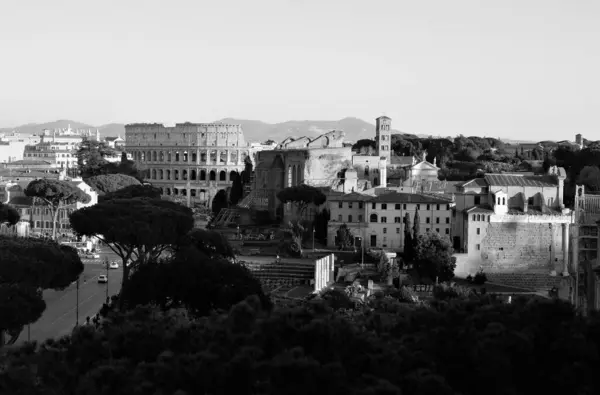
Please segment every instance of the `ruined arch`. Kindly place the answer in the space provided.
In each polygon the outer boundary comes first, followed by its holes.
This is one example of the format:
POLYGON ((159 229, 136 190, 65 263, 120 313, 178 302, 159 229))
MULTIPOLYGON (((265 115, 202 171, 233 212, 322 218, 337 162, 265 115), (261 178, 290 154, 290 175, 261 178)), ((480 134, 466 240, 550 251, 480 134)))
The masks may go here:
POLYGON ((164 153, 165 152, 161 151, 159 153, 159 159, 162 163, 164 160, 164 153))
POLYGON ((159 175, 159 179, 162 179, 160 180, 164 179, 164 173, 163 169, 160 169, 158 173, 159 175))
POLYGON ((154 151, 152 153, 153 160, 152 158, 153 161, 157 161, 157 153, 158 152, 154 151))
POLYGON ((219 176, 219 181, 227 181, 227 174, 225 170, 221 170, 223 171, 220 171, 219 176))
POLYGON ((152 169, 151 172, 151 179, 157 179, 157 173, 156 169, 152 169))
POLYGON ((212 181, 216 181, 216 172, 215 170, 211 170, 209 174, 209 180, 212 181))
POLYGON ((188 171, 184 169, 183 171, 182 169, 182 180, 187 180, 188 178, 188 171))
POLYGON ((201 171, 200 169, 200 174, 199 178, 201 181, 205 181, 206 179, 206 170, 202 169, 201 171))
POLYGON ((192 169, 190 173, 190 180, 196 180, 197 178, 197 171, 194 169, 192 169))
POLYGON ((178 171, 177 169, 173 171, 174 180, 179 180, 179 169, 178 171))

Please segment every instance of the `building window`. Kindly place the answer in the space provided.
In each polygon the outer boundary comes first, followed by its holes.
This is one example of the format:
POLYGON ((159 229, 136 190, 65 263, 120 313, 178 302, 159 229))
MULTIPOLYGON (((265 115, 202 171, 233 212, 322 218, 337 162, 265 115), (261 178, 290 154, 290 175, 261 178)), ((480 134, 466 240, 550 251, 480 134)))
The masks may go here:
POLYGON ((341 222, 343 221, 341 213, 339 216, 338 214, 338 221, 341 222))
POLYGON ((353 222, 353 218, 352 215, 348 215, 348 222, 353 222))
POLYGON ((481 197, 479 196, 475 196, 474 199, 474 204, 476 205, 480 205, 481 203, 481 197))
POLYGON ((343 208, 343 202, 339 201, 341 202, 338 202, 338 208, 341 208, 339 209, 343 208))
POLYGON ((402 221, 401 217, 394 217, 394 223, 401 223, 402 221))
POLYGON ((383 210, 387 210, 387 205, 386 203, 382 203, 381 205, 381 209, 383 210))
POLYGON ((429 210, 430 210, 430 204, 427 204, 426 209, 429 210))
POLYGON ((372 203, 372 209, 376 209, 376 203, 372 203))
POLYGON ((436 217, 436 224, 439 224, 440 222, 440 218, 438 217, 436 217))
POLYGON ((387 228, 383 228, 383 233, 386 234, 387 232, 387 228))
POLYGON ((427 233, 431 230, 429 228, 426 228, 426 233, 427 233))
POLYGON ((358 208, 361 209, 363 209, 364 205, 363 207, 363 202, 359 202, 358 204, 358 208))
POLYGON ((447 204, 447 208, 445 209, 450 210, 450 204, 447 204))
POLYGON ((476 232, 478 236, 479 234, 480 236, 480 228, 477 228, 476 232))
POLYGON ((420 204, 417 204, 416 207, 417 210, 420 210, 420 204))
POLYGON ((400 228, 396 228, 396 233, 399 234, 400 232, 400 228))
POLYGON ((436 228, 436 233, 439 233, 439 228, 436 228))
POLYGON ((403 204, 403 209, 406 210, 407 209, 407 205, 405 204, 403 204))
POLYGON ((358 215, 358 222, 362 222, 363 220, 363 216, 362 215, 358 215))
POLYGON ((449 224, 450 223, 450 219, 448 216, 445 220, 446 224, 449 224))
POLYGON ((352 202, 348 202, 348 208, 352 209, 353 207, 353 203, 352 202))
POLYGON ((370 222, 375 223, 376 223, 378 218, 377 219, 377 214, 371 214, 370 217, 370 222))
POLYGON ((477 216, 477 221, 481 221, 481 217, 478 213, 477 216))
POLYGON ((476 250, 478 250, 479 252, 480 248, 480 244, 476 244, 476 250))
POLYGON ((472 221, 476 221, 476 216, 474 213, 472 216, 472 221))
POLYGON ((387 223, 387 217, 383 216, 382 218, 381 216, 381 223, 387 223))
POLYGON ((426 223, 429 224, 430 222, 430 218, 428 217, 426 217, 426 223))
POLYGON ((399 204, 395 204, 395 208, 396 210, 400 210, 401 209, 401 205, 399 204))
POLYGON ((448 228, 445 229, 445 234, 448 235, 450 234, 450 229, 448 228))
POLYGON ((533 206, 534 202, 534 198, 533 197, 529 197, 528 200, 528 205, 529 205, 533 206))
POLYGON ((439 212, 440 208, 440 204, 437 204, 436 206, 436 210, 438 210, 439 212))

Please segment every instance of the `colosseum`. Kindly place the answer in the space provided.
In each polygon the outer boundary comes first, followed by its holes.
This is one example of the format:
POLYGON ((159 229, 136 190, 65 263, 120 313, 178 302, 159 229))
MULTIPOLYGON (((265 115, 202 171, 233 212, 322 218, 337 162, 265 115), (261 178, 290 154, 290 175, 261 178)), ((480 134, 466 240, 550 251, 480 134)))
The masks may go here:
POLYGON ((132 156, 139 168, 147 171, 148 180, 154 185, 160 188, 164 195, 188 196, 193 204, 210 204, 212 199, 219 190, 228 188, 236 175, 244 170, 246 158, 250 156, 250 148, 245 141, 241 125, 218 123, 199 124, 195 123, 187 123, 177 124, 173 127, 166 127, 162 124, 151 124, 137 123, 126 125, 126 149, 132 156))

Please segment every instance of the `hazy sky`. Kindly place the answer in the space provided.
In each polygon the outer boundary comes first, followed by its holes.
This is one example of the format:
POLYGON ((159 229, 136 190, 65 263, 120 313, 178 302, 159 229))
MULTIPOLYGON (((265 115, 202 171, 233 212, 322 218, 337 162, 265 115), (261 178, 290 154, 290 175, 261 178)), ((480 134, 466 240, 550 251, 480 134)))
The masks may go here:
POLYGON ((289 120, 335 120, 351 116, 371 121, 382 113, 392 118, 394 128, 410 133, 451 135, 462 134, 528 139, 572 139, 576 133, 600 140, 600 0, 389 0, 172 0, 166 1, 146 0, 0 0, 0 126, 70 119, 97 125, 113 122, 207 122, 229 117, 278 122, 289 120))

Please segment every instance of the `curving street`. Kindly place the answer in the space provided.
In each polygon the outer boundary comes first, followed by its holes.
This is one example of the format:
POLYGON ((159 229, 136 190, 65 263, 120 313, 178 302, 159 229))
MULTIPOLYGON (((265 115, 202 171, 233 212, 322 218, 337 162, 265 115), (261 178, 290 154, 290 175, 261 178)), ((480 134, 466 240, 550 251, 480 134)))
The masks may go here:
POLYGON ((97 283, 98 275, 107 274, 107 270, 102 265, 103 259, 116 260, 121 267, 121 259, 111 252, 103 252, 100 259, 82 259, 84 266, 84 271, 81 276, 78 290, 75 282, 62 291, 44 290, 44 299, 47 305, 42 317, 29 328, 25 327, 17 342, 17 345, 28 340, 43 341, 49 338, 56 338, 70 333, 76 324, 77 316, 77 300, 79 300, 79 324, 84 324, 87 316, 91 318, 98 313, 107 296, 107 286, 109 297, 118 293, 120 289, 122 280, 122 268, 108 270, 108 284, 97 283))

